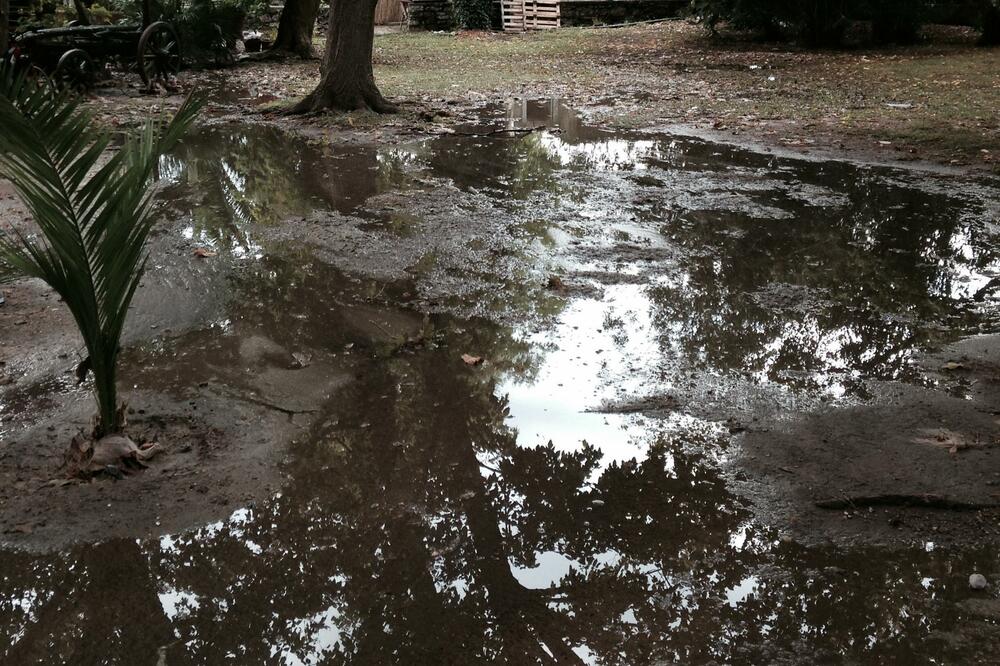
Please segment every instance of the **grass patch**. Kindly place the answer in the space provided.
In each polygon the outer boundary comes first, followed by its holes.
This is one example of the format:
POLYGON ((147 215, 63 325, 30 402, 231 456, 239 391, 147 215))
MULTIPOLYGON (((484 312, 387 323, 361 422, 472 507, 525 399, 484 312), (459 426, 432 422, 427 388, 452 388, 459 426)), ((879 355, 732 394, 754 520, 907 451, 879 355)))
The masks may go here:
POLYGON ((585 104, 604 98, 618 101, 601 119, 618 126, 635 127, 674 121, 758 130, 770 123, 801 128, 801 135, 829 133, 858 141, 893 141, 912 148, 968 158, 1000 153, 1000 66, 1000 49, 980 49, 968 44, 929 44, 897 49, 810 52, 783 45, 718 41, 706 37, 699 27, 682 22, 612 29, 575 28, 519 35, 488 33, 407 33, 383 36, 376 39, 376 76, 387 95, 400 98, 495 98, 507 95, 558 95, 585 104))

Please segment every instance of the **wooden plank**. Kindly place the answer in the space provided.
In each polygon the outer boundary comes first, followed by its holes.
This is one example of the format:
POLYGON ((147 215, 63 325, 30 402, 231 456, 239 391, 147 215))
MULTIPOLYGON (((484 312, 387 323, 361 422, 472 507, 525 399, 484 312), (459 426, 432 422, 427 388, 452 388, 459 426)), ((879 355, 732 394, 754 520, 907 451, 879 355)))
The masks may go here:
POLYGON ((519 32, 530 29, 540 30, 545 29, 554 29, 560 27, 561 19, 560 0, 501 0, 503 27, 505 31, 514 32, 519 32))
POLYGON ((402 22, 404 17, 401 0, 378 0, 375 12, 375 25, 384 25, 397 24, 402 22))

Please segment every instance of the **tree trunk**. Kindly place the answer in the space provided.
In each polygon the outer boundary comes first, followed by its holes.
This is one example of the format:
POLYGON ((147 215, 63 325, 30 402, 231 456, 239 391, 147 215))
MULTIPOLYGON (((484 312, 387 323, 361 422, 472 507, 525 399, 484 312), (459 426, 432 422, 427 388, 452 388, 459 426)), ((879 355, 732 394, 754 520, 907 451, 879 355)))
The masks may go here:
POLYGON ((319 0, 286 0, 280 16, 277 35, 271 50, 289 52, 304 58, 310 58, 314 57, 312 42, 314 28, 319 6, 319 0))
POLYGON ((82 0, 72 0, 77 14, 77 20, 79 25, 88 26, 92 24, 90 16, 86 6, 82 0))
POLYGON ((993 46, 1000 45, 1000 3, 992 2, 987 0, 982 11, 982 32, 980 40, 980 45, 987 46, 993 46))
POLYGON ((322 74, 320 82, 315 90, 292 109, 291 113, 304 113, 328 109, 351 110, 368 109, 381 113, 391 113, 397 111, 396 107, 384 98, 375 84, 372 63, 374 35, 374 16, 377 0, 331 0, 326 50, 324 54, 321 70, 322 74))
POLYGON ((11 17, 10 18, 9 0, 0 0, 0 62, 4 59, 8 46, 9 35, 8 33, 11 17))

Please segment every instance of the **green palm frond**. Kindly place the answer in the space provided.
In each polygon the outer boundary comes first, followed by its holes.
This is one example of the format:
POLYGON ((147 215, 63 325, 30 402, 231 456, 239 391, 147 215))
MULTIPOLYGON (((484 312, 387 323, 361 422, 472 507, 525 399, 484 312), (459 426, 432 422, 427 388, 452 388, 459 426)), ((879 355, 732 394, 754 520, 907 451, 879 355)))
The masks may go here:
POLYGON ((115 376, 120 339, 130 304, 141 278, 146 260, 145 244, 153 224, 150 208, 150 187, 159 156, 177 142, 190 126, 202 104, 198 98, 188 98, 169 123, 150 121, 109 158, 110 134, 95 127, 91 113, 81 109, 75 99, 9 76, 0 77, 0 176, 10 179, 41 231, 41 241, 19 233, 0 235, 0 257, 21 273, 44 280, 62 297, 79 327, 89 354, 99 409, 98 435, 120 431, 115 376))

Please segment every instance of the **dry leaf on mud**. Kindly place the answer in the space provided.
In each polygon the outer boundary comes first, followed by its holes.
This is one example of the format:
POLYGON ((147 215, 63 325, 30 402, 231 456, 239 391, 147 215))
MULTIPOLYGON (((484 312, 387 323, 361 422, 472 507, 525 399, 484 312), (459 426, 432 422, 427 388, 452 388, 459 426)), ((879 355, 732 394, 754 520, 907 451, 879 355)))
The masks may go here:
POLYGON ((204 248, 198 247, 193 252, 194 256, 198 258, 209 258, 217 256, 217 252, 204 248))
POLYGON ((290 369, 302 369, 308 367, 311 363, 312 356, 311 355, 299 352, 292 352, 292 361, 290 364, 290 369))
POLYGON ((474 366, 478 365, 483 363, 483 358, 478 356, 474 356, 467 354, 462 354, 462 359, 467 365, 474 366))

